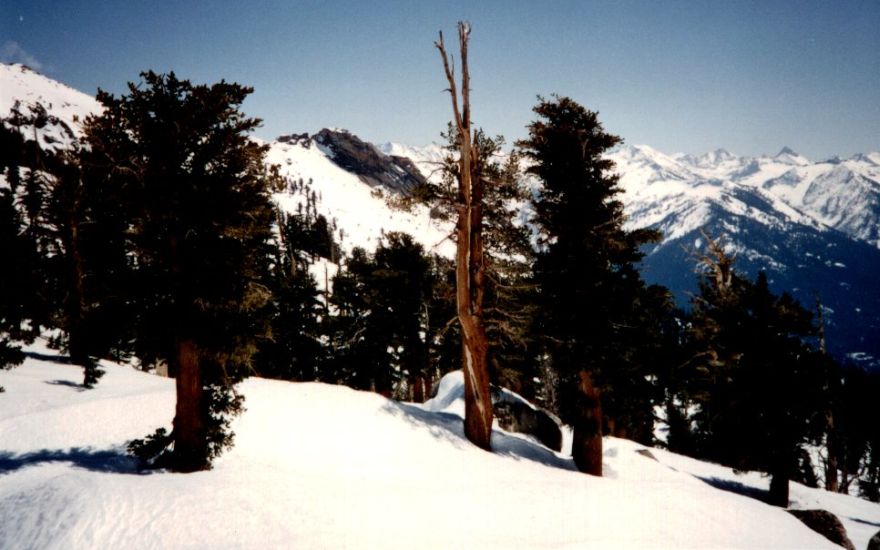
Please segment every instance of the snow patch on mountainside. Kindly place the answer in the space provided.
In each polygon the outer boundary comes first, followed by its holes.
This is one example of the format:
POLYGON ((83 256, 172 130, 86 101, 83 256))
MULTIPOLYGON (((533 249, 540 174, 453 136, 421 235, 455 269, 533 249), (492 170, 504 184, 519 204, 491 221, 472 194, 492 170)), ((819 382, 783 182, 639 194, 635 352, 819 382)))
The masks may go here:
MULTIPOLYGON (((45 107, 48 113, 57 117, 76 135, 80 134, 81 124, 88 115, 99 111, 102 107, 94 98, 42 75, 21 64, 0 64, 0 116, 6 117, 16 107, 24 113, 28 114, 28 108, 38 103, 45 107)), ((41 142, 44 147, 64 146, 68 141, 61 131, 56 128, 48 127, 40 131, 41 142)))
MULTIPOLYGON (((339 230, 336 236, 340 241, 343 249, 350 252, 353 247, 361 247, 369 251, 374 250, 384 234, 393 231, 407 232, 426 247, 427 251, 450 256, 453 252, 454 246, 448 238, 451 230, 431 218, 429 208, 417 205, 408 211, 403 211, 390 207, 386 200, 387 191, 369 187, 355 175, 339 167, 332 160, 333 152, 325 147, 320 147, 310 139, 304 139, 297 142, 272 142, 267 158, 267 163, 279 165, 282 176, 295 180, 313 181, 312 186, 318 193, 317 210, 330 220, 336 220, 339 230)), ((302 194, 276 193, 275 200, 287 212, 296 212, 297 206, 306 201, 302 194)))

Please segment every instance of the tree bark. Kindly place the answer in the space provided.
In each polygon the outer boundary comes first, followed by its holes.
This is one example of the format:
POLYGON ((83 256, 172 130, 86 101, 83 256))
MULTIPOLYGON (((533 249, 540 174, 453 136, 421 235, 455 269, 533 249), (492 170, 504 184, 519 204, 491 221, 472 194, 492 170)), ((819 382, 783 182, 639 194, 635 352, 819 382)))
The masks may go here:
POLYGON ((93 372, 93 367, 89 354, 88 331, 85 325, 86 315, 86 307, 83 259, 80 248, 79 217, 81 205, 81 182, 76 175, 66 174, 55 184, 62 187, 61 196, 65 227, 61 230, 61 240, 66 253, 67 278, 66 315, 68 350, 71 363, 84 367, 84 387, 91 387, 97 380, 93 372))
POLYGON ((489 384, 489 375, 487 358, 488 342, 482 319, 484 284, 483 248, 481 232, 482 226, 482 180, 473 177, 473 159, 469 94, 468 41, 470 29, 466 23, 460 22, 458 28, 462 78, 461 95, 462 108, 459 110, 457 86, 445 47, 442 32, 435 45, 440 52, 449 86, 455 123, 459 138, 459 193, 456 264, 456 293, 457 313, 462 331, 462 362, 465 384, 465 435, 474 444, 486 450, 491 450, 491 431, 493 414, 489 384))
POLYGON ((597 476, 602 476, 603 443, 602 438, 602 415, 600 391, 594 385, 590 373, 586 371, 580 371, 578 388, 579 392, 578 415, 573 430, 572 457, 578 469, 582 472, 597 476))
POLYGON ((201 372, 199 351, 197 346, 191 338, 177 342, 176 357, 177 366, 176 387, 177 392, 176 413, 173 424, 174 446, 173 458, 174 470, 180 472, 189 472, 207 469, 208 463, 203 400, 204 392, 201 372))
POLYGON ((826 412, 826 449, 827 457, 825 471, 825 489, 832 492, 839 492, 838 471, 838 463, 836 439, 836 431, 834 425, 834 419, 832 411, 829 408, 826 412))
POLYGON ((769 493, 769 504, 780 507, 787 508, 789 504, 789 474, 784 471, 780 470, 772 474, 769 493))

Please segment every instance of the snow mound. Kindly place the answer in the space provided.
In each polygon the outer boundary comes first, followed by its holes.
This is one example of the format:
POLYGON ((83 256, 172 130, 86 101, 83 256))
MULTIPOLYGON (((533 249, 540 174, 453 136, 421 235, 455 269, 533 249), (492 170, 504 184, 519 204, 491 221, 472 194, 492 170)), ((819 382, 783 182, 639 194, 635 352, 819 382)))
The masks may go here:
MULTIPOLYGON (((7 388, 0 400, 0 548, 170 548, 193 547, 256 548, 466 548, 544 547, 549 548, 836 548, 785 512, 729 490, 719 490, 713 479, 732 479, 746 487, 767 485, 760 476, 736 476, 726 469, 655 450, 656 462, 637 453, 644 447, 625 440, 606 439, 606 477, 596 478, 574 472, 571 459, 499 430, 493 433, 494 454, 477 449, 463 438, 460 415, 453 413, 461 385, 454 375, 443 380, 436 399, 422 406, 391 401, 378 395, 322 384, 249 379, 241 386, 248 410, 235 421, 236 447, 219 459, 213 471, 192 474, 138 473, 123 452, 125 441, 170 424, 174 406, 174 382, 126 367, 105 363, 106 375, 94 391, 79 388, 80 368, 60 363, 47 349, 30 348, 32 354, 21 367, 0 373, 0 384, 7 388)), ((853 498, 795 486, 792 493, 799 507, 822 507, 838 514, 850 530, 850 536, 862 546, 872 525, 880 524, 880 507, 853 498)))

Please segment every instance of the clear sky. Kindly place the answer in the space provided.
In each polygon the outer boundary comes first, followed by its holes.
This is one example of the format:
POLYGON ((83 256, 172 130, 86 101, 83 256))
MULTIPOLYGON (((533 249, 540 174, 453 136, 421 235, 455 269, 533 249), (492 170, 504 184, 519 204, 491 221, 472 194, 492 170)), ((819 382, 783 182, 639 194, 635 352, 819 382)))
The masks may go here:
POLYGON ((49 76, 90 94, 101 88, 118 93, 143 70, 171 71, 197 82, 233 80, 256 88, 244 109, 265 121, 258 135, 269 140, 281 134, 341 126, 372 142, 397 141, 418 145, 437 140, 451 113, 439 56, 432 44, 441 28, 452 46, 457 19, 472 23, 471 63, 474 122, 491 134, 502 134, 510 141, 523 137, 538 94, 565 94, 598 112, 606 128, 632 144, 648 144, 664 152, 699 153, 721 147, 742 155, 772 154, 786 145, 813 159, 880 150, 880 0, 640 1, 367 1, 130 0, 81 2, 65 0, 0 0, 0 61, 27 63, 49 76))

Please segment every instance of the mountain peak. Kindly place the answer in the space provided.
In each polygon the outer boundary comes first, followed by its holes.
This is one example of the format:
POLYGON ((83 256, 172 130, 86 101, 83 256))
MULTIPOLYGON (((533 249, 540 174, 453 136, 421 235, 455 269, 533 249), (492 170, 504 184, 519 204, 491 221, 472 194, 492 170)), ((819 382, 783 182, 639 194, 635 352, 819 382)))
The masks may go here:
POLYGON ((787 156, 785 155, 792 156, 800 156, 796 152, 789 147, 785 146, 777 153, 776 157, 787 156))

